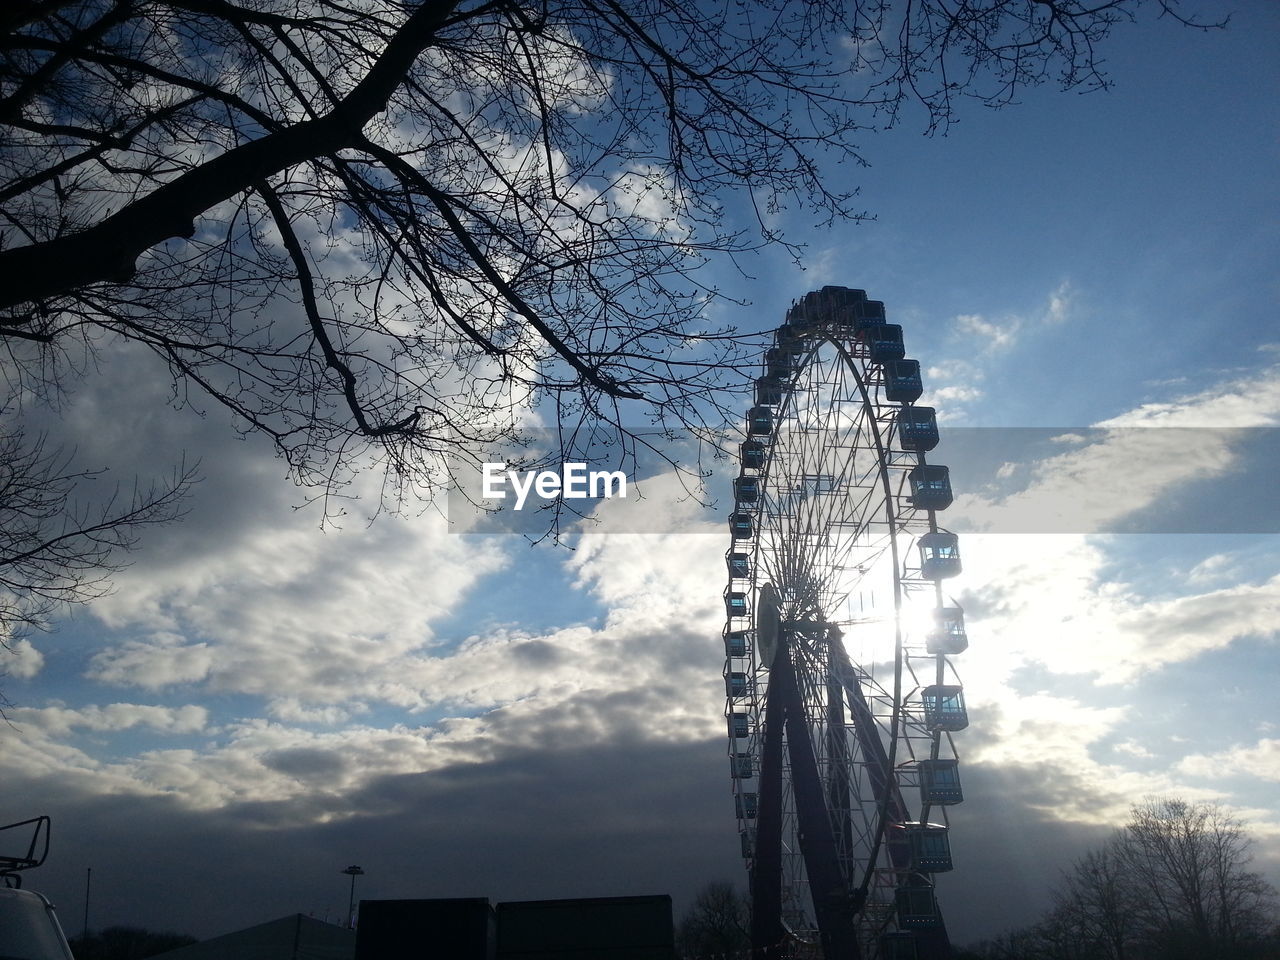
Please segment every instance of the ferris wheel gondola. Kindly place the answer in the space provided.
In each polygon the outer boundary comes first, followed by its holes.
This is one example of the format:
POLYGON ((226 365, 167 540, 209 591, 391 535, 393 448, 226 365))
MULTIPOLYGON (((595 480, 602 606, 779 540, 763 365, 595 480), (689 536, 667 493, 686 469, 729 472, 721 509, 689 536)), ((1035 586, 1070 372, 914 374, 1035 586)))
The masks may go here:
POLYGON ((942 581, 960 572, 958 538, 938 525, 937 515, 952 503, 949 470, 926 459, 940 439, 934 409, 916 404, 922 393, 920 363, 906 357, 901 326, 886 322, 883 305, 858 290, 827 286, 794 304, 767 351, 748 414, 731 514, 724 641, 730 768, 741 840, 750 875, 754 956, 931 960, 949 955, 948 939, 934 890, 935 875, 951 869, 947 808, 963 799, 953 735, 968 724, 962 688, 950 659, 968 646, 962 611, 944 595, 942 581))

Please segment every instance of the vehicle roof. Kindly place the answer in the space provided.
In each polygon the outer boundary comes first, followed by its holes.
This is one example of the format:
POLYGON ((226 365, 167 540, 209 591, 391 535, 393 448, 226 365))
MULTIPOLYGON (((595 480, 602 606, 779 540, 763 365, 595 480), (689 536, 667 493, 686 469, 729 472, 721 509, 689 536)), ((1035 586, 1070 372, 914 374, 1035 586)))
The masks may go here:
POLYGON ((0 960, 73 960, 48 898, 34 891, 4 887, 0 887, 0 960))

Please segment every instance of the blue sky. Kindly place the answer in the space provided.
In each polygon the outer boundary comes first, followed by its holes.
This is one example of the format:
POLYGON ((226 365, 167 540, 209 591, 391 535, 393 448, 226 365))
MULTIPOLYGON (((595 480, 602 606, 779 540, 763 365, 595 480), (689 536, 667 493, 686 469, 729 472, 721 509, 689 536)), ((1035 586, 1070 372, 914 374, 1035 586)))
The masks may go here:
MULTIPOLYGON (((78 918, 85 866, 98 880, 92 923, 138 923, 208 936, 296 911, 337 914, 348 887, 339 869, 360 862, 362 895, 521 898, 672 891, 680 902, 707 879, 741 876, 723 741, 720 622, 724 537, 661 476, 648 482, 641 506, 662 534, 597 533, 566 549, 509 536, 457 537, 434 512, 325 531, 264 445, 237 440, 215 413, 203 421, 167 408, 163 381, 139 388, 146 361, 124 353, 78 390, 59 431, 122 472, 181 446, 202 453, 204 480, 185 523, 151 533, 112 594, 21 645, 8 666, 3 817, 56 814, 53 859, 32 882, 78 918), (213 894, 190 895, 192 864, 213 894)), ((1079 498, 1077 531, 967 534, 963 596, 973 647, 958 659, 974 721, 959 739, 968 799, 954 816, 957 870, 939 886, 956 938, 968 940, 1035 917, 1061 869, 1148 793, 1221 800, 1249 822, 1261 871, 1280 881, 1280 719, 1275 710, 1280 552, 1274 533, 1216 533, 1215 517, 1258 515, 1258 530, 1276 530, 1275 430, 1224 431, 1280 425, 1278 186, 1280 182, 1280 11, 1272 4, 1240 3, 1227 32, 1200 34, 1164 21, 1121 27, 1105 48, 1113 90, 1083 95, 1036 89, 1006 111, 968 107, 945 137, 923 138, 920 118, 861 137, 869 168, 839 168, 875 221, 819 230, 788 213, 787 232, 808 245, 803 269, 775 252, 745 259, 746 280, 721 263, 706 277, 752 305, 715 307, 716 319, 763 331, 778 325, 791 299, 829 283, 866 288, 904 328, 945 428, 1196 427, 1152 436, 1094 432, 1051 459, 1008 464, 1025 496, 1079 498), (1165 512, 1167 503, 1199 523, 1200 534, 1119 534, 1126 521, 1165 512)), ((960 507, 999 526, 1020 501, 955 475, 960 507)))

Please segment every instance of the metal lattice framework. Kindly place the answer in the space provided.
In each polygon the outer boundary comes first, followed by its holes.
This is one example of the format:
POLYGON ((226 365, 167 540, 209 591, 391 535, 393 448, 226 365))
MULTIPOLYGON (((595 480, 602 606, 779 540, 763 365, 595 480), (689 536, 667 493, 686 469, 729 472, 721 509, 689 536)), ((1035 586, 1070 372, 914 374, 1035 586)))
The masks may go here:
POLYGON ((734 490, 724 638, 730 762, 740 834, 750 876, 753 952, 757 957, 936 958, 951 954, 934 891, 933 875, 951 868, 946 807, 962 800, 952 733, 967 725, 963 693, 949 658, 967 647, 962 611, 944 598, 941 581, 959 571, 958 538, 938 526, 937 513, 952 502, 948 470, 925 459, 938 440, 935 412, 915 403, 922 393, 919 362, 905 359, 901 327, 885 321, 883 304, 856 290, 828 286, 797 301, 776 333, 756 386, 734 490))

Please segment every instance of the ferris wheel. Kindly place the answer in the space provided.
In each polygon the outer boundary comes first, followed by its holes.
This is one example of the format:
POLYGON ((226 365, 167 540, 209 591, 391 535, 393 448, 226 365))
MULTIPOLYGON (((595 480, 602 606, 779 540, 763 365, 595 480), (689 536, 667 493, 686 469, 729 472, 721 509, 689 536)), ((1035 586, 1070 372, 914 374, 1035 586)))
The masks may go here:
POLYGON ((949 942, 934 892, 934 876, 951 869, 947 808, 962 799, 953 734, 968 725, 962 690, 950 658, 968 647, 962 610, 944 594, 942 582, 961 571, 957 537, 939 526, 937 515, 953 501, 948 467, 926 461, 939 439, 934 408, 915 405, 922 393, 919 361, 905 358, 901 325, 886 323, 884 306, 858 290, 827 286, 794 303, 766 353, 748 417, 731 515, 724 639, 730 767, 742 850, 750 876, 753 957, 812 957, 824 960, 929 960, 950 956, 949 942))

